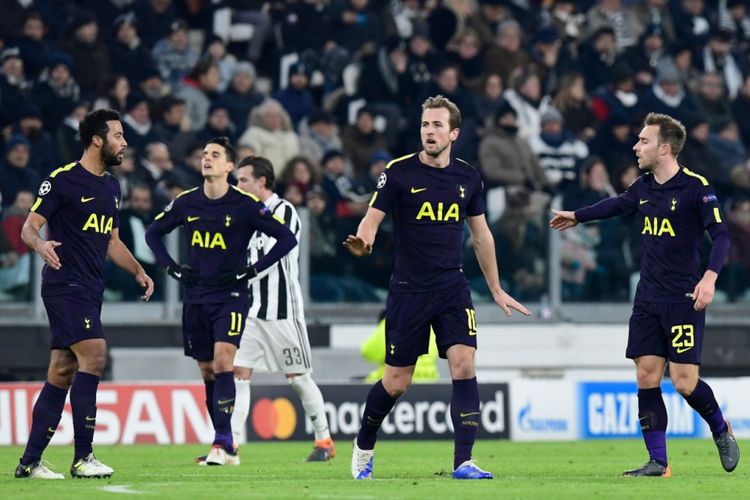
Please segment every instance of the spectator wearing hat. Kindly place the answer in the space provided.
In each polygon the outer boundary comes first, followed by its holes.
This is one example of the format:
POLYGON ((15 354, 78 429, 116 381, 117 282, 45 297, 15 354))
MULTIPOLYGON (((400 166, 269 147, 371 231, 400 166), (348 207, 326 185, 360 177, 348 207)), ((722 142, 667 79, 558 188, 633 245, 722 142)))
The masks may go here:
POLYGON ((738 62, 731 50, 731 45, 733 36, 731 31, 721 28, 711 31, 708 44, 703 47, 698 62, 698 69, 704 72, 715 72, 721 75, 729 97, 733 99, 737 94, 742 85, 743 75, 738 62))
POLYGON ((63 43, 62 49, 72 57, 74 71, 74 75, 84 97, 94 97, 105 85, 108 80, 111 71, 109 54, 106 47, 99 38, 99 26, 96 17, 88 11, 79 11, 70 24, 69 36, 63 43))
POLYGON ((680 120, 688 114, 694 112, 696 108, 694 101, 680 79, 680 75, 673 63, 665 61, 658 68, 655 83, 644 93, 639 105, 644 114, 651 112, 668 114, 680 120))
POLYGON ((681 81, 685 83, 688 88, 692 90, 694 81, 696 81, 701 72, 696 68, 694 60, 692 47, 685 42, 677 41, 670 45, 668 53, 659 61, 658 66, 672 62, 675 66, 680 76, 681 81))
POLYGON ((0 51, 0 103, 2 108, 12 121, 17 119, 20 111, 27 99, 29 99, 32 87, 32 83, 25 77, 23 61, 20 56, 20 50, 16 47, 8 47, 0 51))
POLYGON ((208 118, 205 127, 196 134, 196 139, 205 143, 211 139, 217 137, 228 137, 231 143, 235 143, 237 137, 237 133, 235 128, 231 121, 227 104, 220 100, 211 104, 209 109, 208 118))
POLYGON ((570 52, 568 45, 564 43, 556 29, 552 26, 548 26, 539 30, 533 39, 529 52, 532 61, 540 77, 544 95, 551 95, 557 87, 561 76, 575 69, 574 57, 570 52))
POLYGON ((546 189, 549 184, 536 156, 530 148, 528 141, 518 136, 517 112, 513 107, 506 103, 498 109, 486 134, 479 144, 479 164, 488 188, 500 187, 538 191, 546 189))
POLYGON ((218 96, 218 87, 220 79, 218 66, 212 61, 206 60, 200 60, 186 77, 182 80, 175 93, 176 96, 185 100, 187 108, 187 114, 194 131, 201 130, 205 125, 208 116, 208 112, 212 101, 216 100, 218 96))
POLYGON ((66 53, 58 52, 50 57, 48 70, 42 74, 32 92, 35 101, 42 111, 44 127, 47 131, 53 134, 61 124, 71 108, 80 98, 80 89, 72 73, 72 60, 66 53))
POLYGON ((322 161, 323 155, 330 150, 339 150, 343 149, 342 139, 341 139, 338 128, 330 114, 320 109, 316 109, 311 112, 308 117, 300 122, 299 133, 301 153, 318 163, 322 161))
POLYGON ((287 86, 283 89, 278 90, 273 97, 282 105, 289 115, 293 125, 296 130, 301 119, 308 115, 315 107, 315 103, 312 94, 309 89, 309 70, 305 64, 300 61, 291 65, 289 71, 289 78, 287 86))
POLYGON ((191 131, 191 126, 187 118, 185 101, 179 98, 168 96, 159 102, 160 117, 154 128, 159 140, 167 145, 171 158, 178 163, 182 162, 186 155, 189 147, 195 140, 195 132, 191 131))
POLYGON ((255 67, 251 62, 245 61, 241 61, 234 68, 229 86, 221 96, 221 100, 225 102, 228 107, 231 120, 240 135, 247 127, 251 110, 263 102, 264 96, 254 88, 257 76, 255 67))
POLYGON ((357 218, 365 213, 370 196, 365 193, 359 193, 356 189, 359 183, 346 173, 346 165, 344 152, 336 150, 331 150, 325 154, 322 163, 322 175, 321 186, 326 193, 328 201, 328 209, 341 222, 340 227, 345 226, 351 230, 356 230, 357 218))
POLYGON ((496 72, 500 74, 505 82, 511 82, 515 75, 519 74, 522 68, 527 67, 531 60, 524 47, 523 38, 523 32, 519 23, 512 18, 504 20, 497 25, 496 32, 491 44, 487 46, 483 53, 484 64, 487 72, 496 72))
POLYGON ((31 190, 35 193, 41 181, 41 175, 35 170, 29 167, 30 153, 30 145, 28 140, 23 134, 14 134, 6 143, 2 162, 0 162, 0 191, 3 207, 9 207, 14 201, 18 192, 22 190, 31 190))
POLYGON ((113 24, 114 39, 110 44, 110 57, 115 66, 117 71, 125 75, 129 81, 134 84, 140 80, 145 68, 152 68, 156 66, 150 51, 139 36, 139 26, 135 15, 132 11, 116 17, 113 24))
POLYGON ((43 128, 42 112, 40 108, 35 104, 29 102, 24 104, 20 111, 19 116, 14 128, 14 131, 25 136, 29 144, 30 150, 29 168, 36 170, 42 177, 46 176, 49 172, 59 167, 62 163, 56 144, 51 135, 43 128))
POLYGON ((228 52, 224 41, 220 36, 212 35, 205 40, 205 50, 204 57, 209 59, 215 62, 219 69, 220 79, 218 87, 218 92, 224 92, 228 87, 231 81, 238 62, 236 57, 228 52))
POLYGON ((190 45, 188 37, 188 26, 183 20, 175 20, 171 25, 170 30, 170 34, 157 42, 152 51, 152 56, 162 77, 170 86, 175 87, 191 70, 196 64, 200 57, 200 53, 190 45))
POLYGON ((529 141, 530 147, 538 159, 540 165, 544 171, 550 185, 562 190, 568 182, 577 181, 578 171, 582 162, 589 155, 589 148, 584 142, 577 138, 564 126, 562 114, 553 107, 549 107, 541 114, 541 130, 539 134, 532 137, 529 141))
MULTIPOLYGON (((342 133, 342 138, 343 150, 347 158, 351 161, 352 171, 352 175, 355 180, 361 180, 365 177, 369 164, 369 159, 377 150, 388 149, 388 143, 384 135, 375 129, 375 116, 373 111, 366 106, 358 109, 356 120, 354 124, 346 126, 342 133)), ((328 200, 333 200, 330 196, 328 200)))
POLYGON ((20 37, 14 41, 14 45, 19 48, 21 57, 23 60, 26 74, 31 80, 35 80, 39 75, 49 64, 49 60, 55 51, 55 45, 46 39, 46 27, 42 16, 40 12, 33 10, 29 10, 25 16, 20 37))
POLYGON ((157 142, 159 138, 154 128, 154 125, 150 117, 150 113, 148 101, 142 93, 138 92, 133 92, 128 96, 126 112, 122 117, 123 131, 129 145, 139 154, 143 151, 146 145, 153 142, 157 142))
POLYGON ((299 138, 292 127, 291 120, 288 114, 278 101, 271 99, 266 99, 263 103, 252 110, 250 116, 250 125, 239 139, 239 144, 252 147, 256 155, 268 158, 274 167, 276 176, 279 176, 282 168, 291 158, 299 154, 300 150, 299 138))

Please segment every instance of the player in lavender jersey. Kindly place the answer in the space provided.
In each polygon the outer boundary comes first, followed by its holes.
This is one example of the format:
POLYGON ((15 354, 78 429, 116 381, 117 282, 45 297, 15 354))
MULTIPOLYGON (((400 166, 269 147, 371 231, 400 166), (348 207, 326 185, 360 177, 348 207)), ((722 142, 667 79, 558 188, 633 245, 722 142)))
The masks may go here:
POLYGON ((454 479, 492 479, 492 474, 479 468, 473 461, 471 453, 479 424, 479 395, 474 364, 477 341, 476 317, 467 280, 461 270, 462 236, 465 222, 470 231, 475 253, 495 302, 509 316, 511 308, 529 316, 529 311, 501 288, 493 238, 484 216, 483 185, 479 172, 462 160, 451 156, 451 146, 459 134, 461 115, 456 105, 442 96, 434 96, 423 102, 420 132, 423 150, 391 161, 381 176, 367 212, 358 227, 357 236, 349 235, 344 244, 354 256, 365 256, 371 253, 377 230, 387 212, 392 212, 396 242, 396 255, 386 309, 386 362, 383 379, 375 384, 369 392, 358 436, 354 443, 351 470, 352 476, 358 480, 372 478, 374 448, 378 430, 398 398, 410 385, 418 356, 428 352, 430 328, 434 330, 440 357, 448 359, 452 380, 451 419, 455 429, 453 475, 454 479))
POLYGON ((107 349, 100 318, 104 280, 103 268, 107 257, 134 276, 137 283, 145 289, 142 300, 147 301, 153 292, 153 282, 119 238, 119 220, 120 188, 115 178, 105 171, 106 167, 121 164, 126 145, 119 113, 112 110, 97 110, 86 115, 79 125, 79 134, 85 150, 81 159, 55 170, 41 183, 39 194, 22 229, 22 240, 45 260, 42 276, 42 296, 49 320, 51 335, 50 363, 47 380, 34 406, 31 429, 25 451, 15 472, 16 478, 63 479, 63 475, 49 470, 41 461, 41 455, 58 427, 69 388, 73 416, 75 452, 70 472, 73 477, 98 478, 111 476, 114 470, 98 461, 91 450, 96 422, 96 396, 98 384, 106 363, 107 349), (43 239, 38 232, 46 224, 48 228, 47 239, 43 239))
POLYGON ((644 440, 651 459, 644 466, 624 472, 626 476, 671 476, 666 447, 667 412, 661 393, 661 383, 667 361, 671 378, 676 389, 709 425, 724 469, 729 473, 735 469, 739 460, 739 449, 729 423, 724 417, 711 388, 700 378, 699 371, 704 333, 705 310, 713 300, 716 280, 729 250, 728 230, 722 219, 717 196, 707 179, 678 164, 677 157, 685 142, 685 127, 669 115, 649 113, 634 148, 640 169, 645 172, 620 195, 574 211, 553 211, 552 228, 562 231, 583 222, 611 217, 625 213, 642 217, 642 245, 641 278, 637 288, 630 323, 626 356, 634 360, 637 374, 639 417, 644 440), (700 251, 705 232, 709 233, 713 242, 707 270, 702 270, 700 251))

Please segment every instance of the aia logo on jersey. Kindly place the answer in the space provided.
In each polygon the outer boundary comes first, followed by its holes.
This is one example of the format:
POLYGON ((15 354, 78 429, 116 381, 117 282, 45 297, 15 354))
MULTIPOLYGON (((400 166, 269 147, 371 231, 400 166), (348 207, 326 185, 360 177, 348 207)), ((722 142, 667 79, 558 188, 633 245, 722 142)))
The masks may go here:
POLYGON ((711 195, 707 195, 703 196, 702 200, 704 204, 708 204, 709 202, 713 202, 717 201, 717 196, 713 194, 709 194, 711 195))

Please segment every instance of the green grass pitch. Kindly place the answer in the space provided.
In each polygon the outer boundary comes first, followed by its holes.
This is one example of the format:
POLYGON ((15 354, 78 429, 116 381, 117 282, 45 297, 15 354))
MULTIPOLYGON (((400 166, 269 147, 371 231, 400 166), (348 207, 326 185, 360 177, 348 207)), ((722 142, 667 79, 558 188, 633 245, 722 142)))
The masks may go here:
MULTIPOLYGON (((726 474, 721 467, 714 444, 709 440, 672 440, 668 443, 673 478, 621 478, 622 471, 642 464, 646 459, 643 442, 635 440, 625 440, 549 443, 527 443, 481 440, 475 445, 475 458, 480 466, 495 473, 493 481, 455 481, 449 478, 452 465, 452 441, 420 441, 400 442, 383 440, 376 449, 373 481, 354 482, 350 476, 351 443, 338 441, 338 456, 329 463, 302 463, 310 448, 310 443, 259 443, 244 445, 241 450, 242 465, 238 467, 199 467, 192 462, 194 457, 207 452, 209 447, 193 445, 171 446, 150 445, 98 447, 95 451, 101 460, 115 469, 115 476, 105 480, 70 479, 68 472, 73 446, 49 447, 44 458, 53 464, 55 470, 67 474, 64 481, 16 480, 13 473, 22 449, 18 447, 1 447, 0 497, 37 499, 148 498, 172 498, 184 500, 196 498, 282 498, 371 499, 412 498, 426 500, 460 499, 593 498, 601 499, 628 498, 650 500, 661 498, 679 500, 702 499, 750 498, 750 464, 741 462, 735 473, 726 474)), ((741 449, 750 450, 750 441, 740 442, 741 449)))

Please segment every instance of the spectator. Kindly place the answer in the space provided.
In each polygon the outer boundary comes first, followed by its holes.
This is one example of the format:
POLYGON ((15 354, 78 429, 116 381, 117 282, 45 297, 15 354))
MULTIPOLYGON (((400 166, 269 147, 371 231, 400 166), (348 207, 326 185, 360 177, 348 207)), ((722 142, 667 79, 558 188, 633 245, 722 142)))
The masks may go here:
POLYGON ((164 81, 174 88, 191 70, 199 60, 200 54, 189 44, 187 24, 181 20, 177 20, 172 23, 169 36, 158 41, 152 51, 152 57, 164 81))
POLYGON ((99 40, 98 22, 95 16, 87 11, 81 11, 74 17, 69 30, 70 36, 63 42, 63 49, 72 57, 75 79, 79 83, 83 97, 95 97, 99 91, 103 89, 110 76, 110 61, 106 46, 99 40))
POLYGON ((105 85, 104 94, 96 99, 93 105, 93 109, 113 109, 121 113, 125 113, 127 108, 127 100, 131 90, 130 84, 126 76, 119 74, 113 74, 105 85))
POLYGON ((697 113, 690 113, 684 118, 683 123, 687 132, 685 144, 680 154, 680 164, 688 166, 693 171, 708 178, 713 180, 721 170, 718 159, 713 155, 709 149, 708 143, 710 130, 707 120, 701 115, 697 113))
POLYGON ((11 205, 16 199, 18 192, 25 190, 31 190, 36 191, 41 181, 41 176, 37 171, 29 167, 30 149, 30 145, 27 138, 20 134, 14 134, 7 142, 5 148, 4 160, 0 163, 0 193, 2 196, 2 203, 4 207, 11 205))
POLYGON ((237 135, 229 116, 228 106, 220 100, 211 105, 209 109, 208 119, 204 128, 200 131, 195 136, 198 141, 206 143, 212 138, 225 136, 229 138, 232 143, 236 142, 237 135))
POLYGON ((669 0, 646 0, 644 1, 632 3, 629 8, 633 13, 637 21, 640 31, 639 35, 651 28, 657 28, 662 32, 665 42, 669 44, 676 40, 676 36, 673 18, 668 5, 669 0))
POLYGON ((154 125, 150 117, 148 102, 145 96, 138 92, 133 92, 128 96, 126 113, 122 118, 123 131, 129 145, 139 154, 143 151, 147 144, 158 141, 158 136, 154 128, 154 125))
POLYGON ((30 79, 35 80, 39 75, 48 65, 55 49, 54 44, 45 39, 46 32, 46 28, 43 17, 39 11, 31 10, 27 12, 23 22, 22 33, 20 37, 14 43, 19 49, 26 73, 30 79))
POLYGON ((45 176, 51 171, 59 166, 61 162, 55 142, 50 134, 44 130, 41 110, 35 104, 27 103, 21 108, 19 119, 15 127, 15 131, 25 136, 30 146, 30 152, 29 167, 37 171, 41 177, 45 176))
POLYGON ((111 166, 110 171, 117 181, 120 187, 122 200, 127 198, 133 185, 138 182, 135 175, 136 166, 135 163, 135 153, 132 147, 128 146, 125 151, 123 158, 120 164, 111 166))
MULTIPOLYGON (((509 20, 513 20, 513 16, 506 3, 502 0, 482 0, 479 6, 476 10, 466 21, 466 26, 472 28, 478 34, 480 42, 483 47, 488 45, 496 40, 496 36, 500 33, 502 24, 509 20)), ((445 34, 447 42, 452 36, 452 34, 445 34)), ((442 48, 446 45, 443 44, 438 46, 442 48)))
POLYGON ((583 29, 586 20, 584 15, 578 12, 578 6, 576 0, 558 0, 551 6, 550 19, 551 24, 561 36, 564 41, 576 41, 582 37, 583 33, 583 29))
POLYGON ((78 130, 80 122, 89 110, 89 103, 85 101, 79 101, 70 106, 68 113, 59 128, 54 131, 58 151, 59 150, 61 158, 75 158, 82 154, 83 148, 78 130))
POLYGON ((42 109, 44 129, 52 134, 60 127, 69 110, 80 98, 80 89, 72 75, 72 61, 65 53, 57 53, 49 57, 50 64, 46 72, 42 74, 33 91, 34 102, 42 109))
POLYGON ((232 78, 228 89, 222 94, 221 98, 229 108, 230 118, 236 129, 239 134, 243 133, 247 128, 251 110, 262 103, 264 99, 263 95, 255 89, 255 82, 257 77, 255 68, 252 63, 246 61, 242 61, 235 66, 232 78))
POLYGON ((732 102, 731 106, 734 119, 738 126, 741 138, 746 149, 750 151, 750 73, 744 79, 743 87, 736 97, 732 102))
POLYGON ((408 42, 407 63, 408 61, 407 72, 413 86, 419 91, 414 94, 419 94, 433 78, 440 64, 440 58, 431 43, 427 29, 418 25, 408 42))
POLYGON ((729 118, 709 126, 710 130, 708 141, 708 149, 719 165, 719 170, 712 175, 712 182, 717 185, 717 191, 725 197, 732 194, 735 187, 750 187, 750 159, 740 139, 737 125, 729 118))
POLYGON ((698 67, 705 72, 715 72, 721 75, 729 97, 733 99, 737 94, 742 85, 743 75, 740 66, 731 52, 732 32, 722 29, 717 29, 712 31, 709 39, 709 43, 703 47, 700 58, 698 60, 698 67))
POLYGON ((140 81, 144 73, 144 69, 151 69, 157 67, 150 50, 141 39, 138 32, 139 24, 133 11, 116 17, 113 24, 114 39, 110 44, 110 57, 112 61, 116 61, 118 71, 122 73, 129 81, 134 83, 140 81))
POLYGON ((161 142, 165 143, 169 150, 170 157, 177 162, 181 162, 186 155, 188 148, 195 140, 195 133, 191 131, 190 123, 186 113, 186 105, 184 100, 176 97, 167 97, 161 101, 159 108, 161 111, 161 118, 154 127, 155 132, 161 142))
POLYGON ((160 73, 155 67, 150 68, 145 68, 138 83, 137 90, 141 92, 147 99, 149 104, 149 109, 156 109, 160 100, 172 94, 172 89, 162 78, 160 73))
POLYGON ((175 6, 172 0, 144 0, 134 3, 134 12, 141 28, 140 33, 146 47, 153 48, 157 41, 167 36, 171 33, 171 29, 173 22, 177 20, 175 6))
POLYGON ((331 29, 334 41, 340 46, 346 49, 351 56, 360 56, 366 53, 372 53, 377 47, 381 41, 379 36, 382 31, 378 19, 370 4, 370 0, 343 0, 338 4, 333 5, 331 9, 332 18, 331 29))
POLYGON ((573 57, 569 52, 568 46, 563 44, 557 31, 552 27, 548 27, 540 30, 534 38, 529 53, 534 66, 542 84, 543 94, 548 95, 553 93, 558 84, 560 76, 574 68, 573 57))
POLYGON ((672 11, 675 28, 675 40, 680 40, 695 48, 702 46, 707 42, 711 26, 709 13, 705 6, 705 0, 675 0, 672 2, 673 9, 672 11))
POLYGON ((284 167, 279 178, 280 182, 281 193, 283 193, 288 186, 295 185, 302 197, 306 196, 308 192, 320 183, 320 176, 319 167, 306 156, 300 155, 290 159, 284 167))
MULTIPOLYGON (((375 151, 388 148, 388 144, 384 135, 376 130, 374 124, 374 115, 371 109, 367 107, 362 107, 357 113, 356 124, 345 126, 342 136, 342 140, 344 151, 352 166, 352 172, 354 179, 363 179, 368 168, 368 163, 370 158, 375 151)), ((329 194, 329 202, 335 199, 329 194)))
POLYGON ((584 75, 587 91, 591 92, 595 91, 612 80, 611 70, 615 63, 617 56, 617 48, 615 38, 615 32, 611 27, 603 26, 591 34, 581 45, 579 53, 578 62, 579 71, 584 75))
POLYGON ((700 76, 695 97, 697 112, 701 113, 708 122, 710 128, 714 128, 719 124, 732 120, 732 114, 730 100, 727 99, 724 88, 721 75, 717 73, 705 73, 700 76))
POLYGON ((580 139, 587 141, 594 137, 599 123, 591 107, 591 102, 585 88, 583 77, 580 73, 568 73, 561 78, 557 91, 551 101, 552 106, 560 111, 567 128, 580 139))
MULTIPOLYGON (((187 149, 186 155, 176 168, 175 175, 181 182, 185 188, 190 188, 200 186, 203 182, 203 178, 201 162, 203 150, 205 144, 197 141, 191 144, 187 149)), ((237 155, 237 158, 243 158, 248 155, 237 155)))
POLYGON ((746 197, 740 197, 732 202, 727 221, 731 243, 729 258, 727 264, 728 290, 729 300, 733 301, 738 299, 747 301, 746 293, 750 279, 750 200, 746 197))
POLYGON ((491 126, 498 110, 503 105, 505 101, 503 97, 504 84, 500 73, 485 73, 479 92, 473 92, 473 106, 477 113, 478 122, 482 128, 491 126))
POLYGON ((206 47, 204 57, 214 62, 218 66, 220 78, 218 86, 218 91, 223 92, 227 89, 231 81, 238 63, 237 58, 233 55, 227 52, 227 49, 222 38, 213 34, 207 38, 205 45, 206 47))
POLYGON ((0 101, 2 108, 11 120, 18 119, 20 111, 30 96, 32 88, 32 83, 26 77, 24 71, 23 61, 20 56, 20 50, 16 47, 9 47, 0 51, 0 101))
POLYGON ((152 190, 155 206, 165 206, 170 200, 169 195, 164 185, 165 180, 174 170, 174 165, 169 155, 169 151, 165 144, 157 142, 151 142, 145 148, 143 157, 136 167, 135 178, 147 186, 152 190))
POLYGON ((565 128, 561 113, 553 107, 549 107, 541 116, 541 132, 530 139, 530 147, 539 160, 540 165, 544 171, 550 184, 558 189, 564 189, 567 183, 577 181, 578 168, 589 153, 588 146, 565 128))
POLYGON ((315 186, 307 193, 306 205, 310 212, 309 226, 310 268, 311 274, 335 272, 337 261, 336 257, 339 244, 336 232, 336 221, 332 212, 327 209, 327 198, 324 190, 319 186, 315 186))
POLYGON ((618 115, 630 120, 635 119, 640 111, 639 105, 640 97, 636 91, 634 75, 631 68, 622 62, 613 67, 611 73, 611 81, 608 85, 595 91, 592 98, 592 110, 600 123, 604 123, 613 115, 618 115))
POLYGON ((498 24, 496 34, 491 45, 487 47, 483 55, 485 71, 499 73, 502 77, 504 82, 512 82, 532 60, 523 48, 522 31, 519 23, 512 19, 507 19, 498 24))
POLYGON ((357 224, 355 219, 366 212, 369 197, 356 192, 356 182, 345 173, 345 165, 343 153, 339 151, 330 151, 324 156, 322 164, 323 172, 321 185, 327 196, 328 202, 328 209, 341 223, 339 227, 346 225, 353 229, 357 224))
POLYGON ((21 239, 21 229, 34 201, 34 193, 30 190, 22 190, 17 193, 14 203, 4 211, 0 231, 0 301, 5 298, 16 301, 29 299, 29 290, 31 271, 31 255, 28 248, 21 239))
POLYGON ((369 159, 369 165, 366 177, 356 190, 362 194, 372 195, 377 188, 377 185, 388 164, 393 158, 389 152, 384 150, 377 150, 369 159))
POLYGON ((466 88, 473 91, 477 91, 480 87, 482 77, 485 69, 481 53, 482 45, 476 32, 470 28, 466 28, 458 32, 448 47, 447 55, 449 60, 459 67, 461 84, 466 88))
POLYGON ((239 140, 240 145, 248 145, 252 147, 256 155, 268 158, 276 170, 274 174, 278 175, 285 164, 293 157, 299 154, 300 148, 299 138, 293 129, 289 115, 278 102, 272 99, 267 99, 260 105, 252 110, 250 118, 250 126, 242 135, 239 140))
POLYGON ((311 112, 307 118, 301 121, 299 131, 301 153, 312 159, 317 163, 321 162, 324 155, 327 151, 344 149, 337 125, 333 121, 332 117, 327 112, 318 109, 311 112))
POLYGON ((218 67, 213 61, 202 60, 197 63, 190 73, 181 83, 176 92, 176 96, 185 100, 187 107, 187 114, 190 120, 192 130, 196 131, 201 129, 205 126, 211 102, 216 99, 219 82, 219 72, 218 67))
POLYGON ((649 112, 664 113, 681 120, 691 113, 695 112, 695 104, 686 90, 674 65, 664 62, 658 69, 656 82, 652 86, 644 95, 640 102, 640 107, 643 113, 649 112))
POLYGON ((639 39, 637 44, 628 48, 618 61, 627 65, 635 74, 635 78, 637 85, 641 88, 647 88, 652 85, 658 67, 660 62, 664 58, 666 53, 662 29, 655 25, 652 25, 647 27, 639 39))
POLYGON ((615 41, 618 53, 623 51, 629 47, 636 44, 639 30, 639 24, 634 12, 624 8, 620 0, 597 0, 594 6, 591 7, 586 14, 587 20, 588 34, 592 34, 604 27, 612 29, 615 35, 615 41))
POLYGON ((309 69, 302 63, 295 63, 290 66, 289 73, 289 80, 286 88, 281 89, 274 94, 274 99, 280 103, 289 115, 293 126, 296 130, 300 121, 310 113, 315 107, 315 103, 312 94, 309 89, 309 69))
MULTIPOLYGON (((634 122, 628 117, 619 113, 615 113, 610 115, 598 130, 596 135, 590 143, 590 152, 601 157, 605 160, 605 164, 614 169, 619 169, 624 165, 631 164, 634 156, 632 149, 633 145, 637 142, 637 137, 632 131, 631 126, 634 122)), ((636 127, 640 130, 641 124, 637 123, 636 127)))
POLYGON ((733 34, 733 41, 739 52, 750 50, 750 14, 748 11, 748 6, 745 0, 727 0, 726 5, 726 13, 722 15, 722 7, 720 3, 719 17, 722 19, 721 26, 725 28, 733 34))
POLYGON ((514 79, 512 87, 505 91, 504 96, 508 103, 515 109, 518 118, 519 136, 524 139, 528 139, 538 134, 540 130, 541 111, 547 107, 547 100, 542 98, 541 87, 539 77, 532 71, 525 71, 519 75, 514 79))

